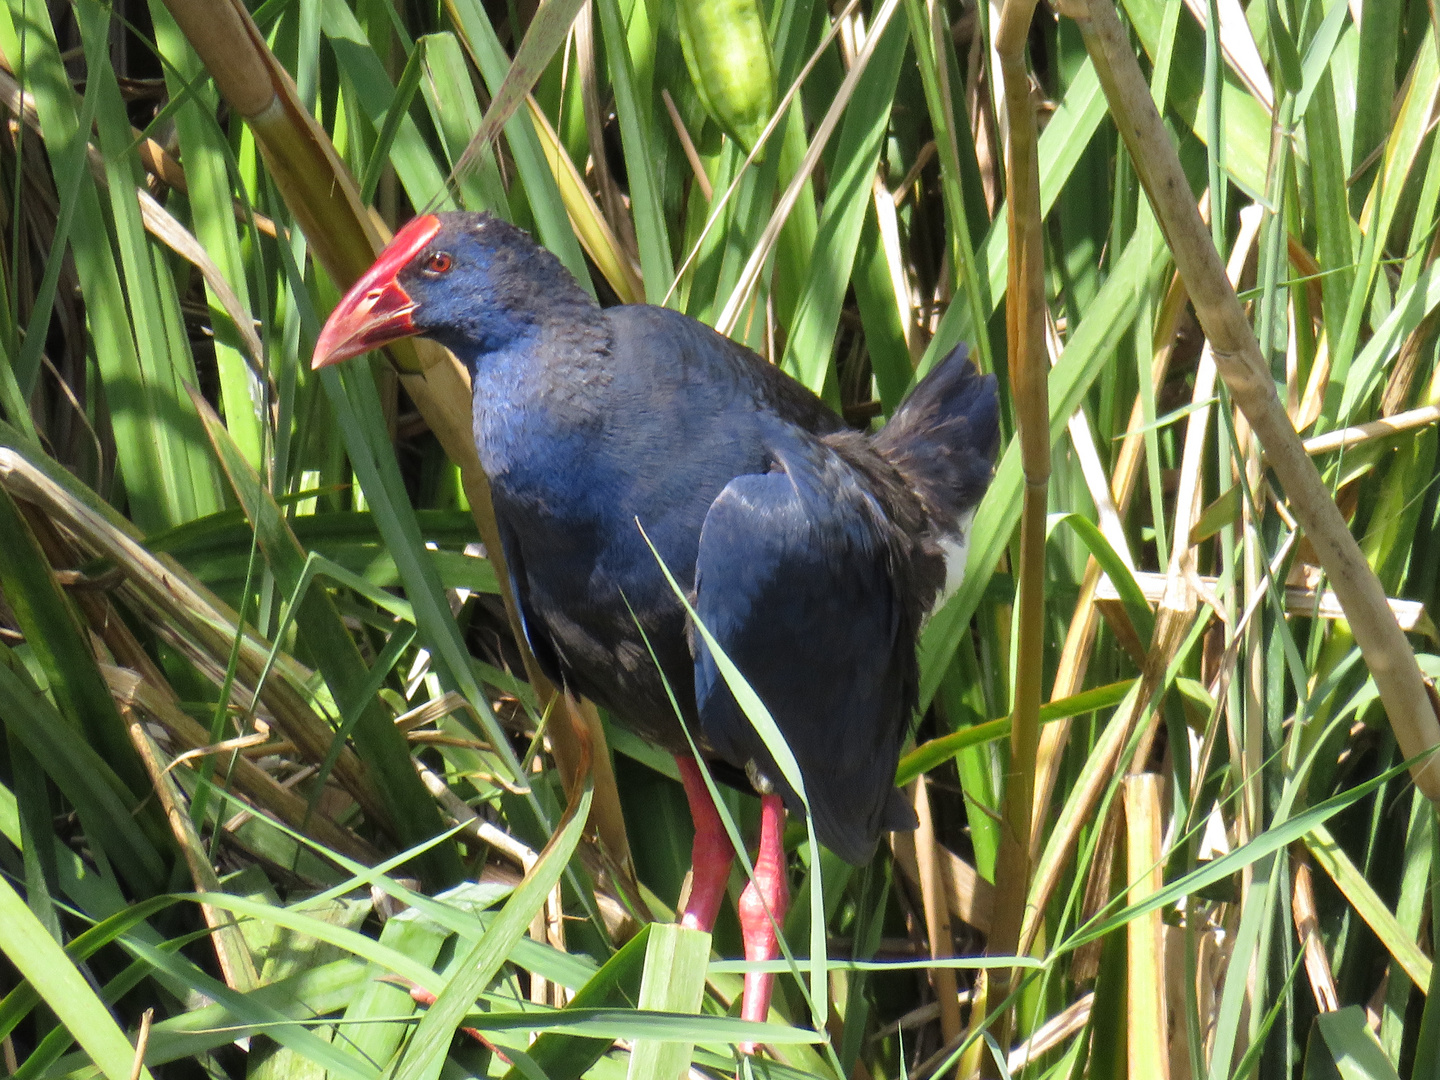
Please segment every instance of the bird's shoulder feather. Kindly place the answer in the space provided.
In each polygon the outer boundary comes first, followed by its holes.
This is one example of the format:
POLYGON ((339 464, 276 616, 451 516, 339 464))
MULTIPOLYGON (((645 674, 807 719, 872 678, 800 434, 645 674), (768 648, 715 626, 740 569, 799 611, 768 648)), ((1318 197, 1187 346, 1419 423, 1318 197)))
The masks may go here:
POLYGON ((842 430, 844 422, 809 390, 750 349, 683 313, 650 305, 625 305, 604 310, 611 337, 611 366, 622 379, 626 372, 647 378, 655 394, 683 393, 686 400, 677 403, 686 408, 757 409, 776 422, 820 434, 842 430))

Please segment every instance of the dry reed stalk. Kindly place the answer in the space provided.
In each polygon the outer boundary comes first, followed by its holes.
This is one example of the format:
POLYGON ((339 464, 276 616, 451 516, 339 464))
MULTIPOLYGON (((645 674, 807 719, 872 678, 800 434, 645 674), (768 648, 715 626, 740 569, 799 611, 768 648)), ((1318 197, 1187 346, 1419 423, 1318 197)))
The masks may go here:
MULTIPOLYGON (((1010 742, 1010 760, 1003 793, 1001 833, 995 873, 996 892, 987 951, 996 955, 1016 952, 1025 918, 1032 866, 1030 838, 1043 674, 1046 511, 1051 462, 1044 278, 1044 241, 1040 205, 1037 119, 1024 54, 1036 0, 1006 0, 994 38, 1004 85, 1006 189, 1009 201, 1008 238, 1007 348, 1025 482, 1021 520, 1018 600, 1018 657, 1010 742)), ((987 1004, 1003 1000, 1010 992, 1014 973, 995 968, 987 982, 987 1004)), ((1001 1016, 994 1034, 1001 1047, 1009 1044, 1009 1015, 1001 1016)), ((998 1076, 999 1064, 989 1055, 981 1055, 982 1075, 998 1076)))
MULTIPOLYGON (((156 794, 190 874, 193 885, 198 892, 218 893, 223 890, 193 821, 181 804, 181 797, 174 780, 160 761, 159 752, 144 729, 144 725, 125 708, 131 720, 128 729, 133 743, 150 777, 156 794)), ((260 979, 252 957, 239 926, 230 914, 203 901, 199 906, 209 929, 219 967, 227 985, 237 992, 246 993, 258 986, 260 979)))
MULTIPOLYGON (((1163 1080, 1169 1079, 1169 1046, 1163 918, 1158 908, 1127 923, 1127 1058, 1130 1077, 1163 1080)), ((1123 789, 1126 829, 1127 903, 1137 905, 1162 888, 1164 859, 1160 777, 1150 772, 1126 776, 1123 789)))
POLYGON ((1319 1011, 1334 1011, 1339 1008, 1338 994, 1330 964, 1321 935, 1313 887, 1313 877, 1308 858, 1301 849, 1292 853, 1293 879, 1292 910, 1297 938, 1303 949, 1306 973, 1319 1011))
MULTIPOLYGON (((941 885, 940 847, 935 837, 926 778, 923 774, 915 782, 913 792, 918 824, 914 838, 918 864, 918 873, 929 948, 931 958, 946 958, 954 954, 949 908, 941 885)), ((942 1038, 947 1045, 958 1039, 962 1030, 958 999, 958 986, 954 969, 939 967, 928 972, 938 1005, 942 1038)))
MULTIPOLYGON (((370 866, 380 861, 380 854, 359 836, 337 824, 329 815, 312 809, 304 796, 284 786, 244 755, 234 755, 230 762, 229 781, 237 791, 296 830, 302 830, 325 847, 370 866)), ((208 742, 208 731, 181 709, 168 686, 129 669, 101 664, 101 670, 119 708, 140 712, 164 728, 174 745, 187 751, 202 750, 208 742)))

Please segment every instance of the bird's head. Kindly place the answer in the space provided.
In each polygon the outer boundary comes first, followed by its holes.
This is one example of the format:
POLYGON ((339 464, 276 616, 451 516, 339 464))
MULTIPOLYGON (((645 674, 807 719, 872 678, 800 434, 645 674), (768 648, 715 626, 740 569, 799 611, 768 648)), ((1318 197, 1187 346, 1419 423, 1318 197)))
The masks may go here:
POLYGON ((576 308, 594 309, 594 304, 554 256, 532 240, 523 230, 485 213, 449 212, 417 216, 404 226, 333 310, 317 341, 311 367, 318 368, 368 352, 407 336, 426 336, 446 345, 468 362, 534 334, 546 320, 576 315, 576 308))

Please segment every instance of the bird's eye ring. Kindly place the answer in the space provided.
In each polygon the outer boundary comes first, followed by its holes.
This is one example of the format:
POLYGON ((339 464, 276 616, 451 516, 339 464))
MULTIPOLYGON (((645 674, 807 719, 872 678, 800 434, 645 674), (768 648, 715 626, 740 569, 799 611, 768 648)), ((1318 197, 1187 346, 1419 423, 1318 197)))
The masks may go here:
POLYGON ((453 260, 449 252, 439 251, 430 255, 425 264, 425 269, 429 272, 435 274, 445 274, 452 268, 453 260))

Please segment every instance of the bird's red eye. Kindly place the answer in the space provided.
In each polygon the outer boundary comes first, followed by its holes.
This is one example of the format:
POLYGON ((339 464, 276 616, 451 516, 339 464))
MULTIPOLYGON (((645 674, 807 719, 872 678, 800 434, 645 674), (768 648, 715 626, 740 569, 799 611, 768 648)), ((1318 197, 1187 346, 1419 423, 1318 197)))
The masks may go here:
POLYGON ((443 274, 448 272, 454 263, 452 257, 448 252, 440 251, 430 255, 425 264, 425 270, 435 274, 443 274))

